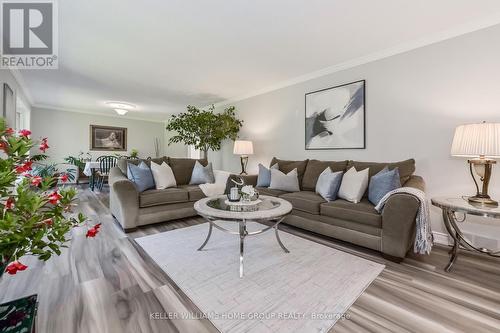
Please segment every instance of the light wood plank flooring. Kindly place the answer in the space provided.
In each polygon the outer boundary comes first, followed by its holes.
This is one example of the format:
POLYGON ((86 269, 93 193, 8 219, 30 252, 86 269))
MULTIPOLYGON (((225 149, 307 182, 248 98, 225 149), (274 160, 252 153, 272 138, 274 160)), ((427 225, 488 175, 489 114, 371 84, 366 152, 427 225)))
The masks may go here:
MULTIPOLYGON (((172 282, 135 244, 133 238, 203 223, 202 218, 192 218, 145 227, 129 234, 124 234, 108 211, 108 193, 94 193, 86 189, 81 189, 79 208, 95 222, 103 222, 102 232, 94 239, 86 239, 84 229, 73 232, 70 248, 66 249, 60 257, 54 257, 44 264, 28 257, 25 262, 30 268, 14 277, 6 275, 0 280, 0 303, 38 292, 40 301, 37 323, 38 332, 58 333, 81 332, 217 332, 207 319, 190 319, 166 318, 166 314, 184 312, 198 313, 197 309, 172 282), (151 313, 161 315, 161 319, 151 319, 151 313)), ((442 271, 448 259, 448 248, 436 246, 430 256, 411 256, 399 265, 383 259, 378 253, 341 242, 304 232, 291 227, 283 226, 283 230, 326 245, 385 264, 386 268, 382 273, 357 300, 348 312, 348 318, 337 323, 330 332, 500 332, 500 260, 469 252, 462 252, 450 274, 442 271)))

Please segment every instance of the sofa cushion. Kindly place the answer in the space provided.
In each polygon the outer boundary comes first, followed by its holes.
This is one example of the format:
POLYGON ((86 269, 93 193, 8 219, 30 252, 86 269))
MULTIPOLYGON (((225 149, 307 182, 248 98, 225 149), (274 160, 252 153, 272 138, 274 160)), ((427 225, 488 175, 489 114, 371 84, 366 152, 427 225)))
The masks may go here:
POLYGON ((348 161, 329 161, 309 160, 303 176, 302 185, 302 189, 305 190, 314 191, 316 186, 317 181, 320 174, 328 167, 334 172, 341 171, 345 172, 347 165, 348 161))
POLYGON ((288 201, 293 205, 293 209, 317 215, 320 213, 320 204, 327 202, 319 195, 314 192, 310 191, 299 191, 301 192, 296 192, 284 194, 279 197, 288 201))
POLYGON ((302 190, 302 183, 304 175, 308 162, 308 160, 298 161, 281 160, 276 158, 277 157, 273 157, 272 162, 271 160, 270 166, 272 166, 278 162, 278 166, 279 170, 286 174, 287 174, 291 171, 296 168, 297 170, 299 185, 302 190))
POLYGON ((185 185, 189 184, 195 163, 198 161, 203 165, 201 166, 207 166, 208 162, 209 161, 200 159, 200 160, 185 158, 170 158, 168 163, 171 167, 173 171, 176 181, 177 185, 185 185))
POLYGON ((204 166, 198 161, 196 161, 193 169, 191 177, 189 183, 190 185, 211 184, 215 182, 215 178, 211 162, 204 166))
POLYGON ((290 193, 285 191, 280 190, 272 189, 264 187, 256 187, 256 188, 260 195, 265 195, 277 197, 283 194, 290 193))
POLYGON ((269 187, 270 189, 283 190, 281 191, 293 192, 300 191, 299 181, 298 178, 297 170, 296 168, 286 174, 280 171, 281 170, 271 169, 271 181, 269 187))
POLYGON ((415 171, 415 159, 408 159, 408 160, 397 162, 388 163, 372 162, 349 161, 347 168, 348 169, 354 166, 358 172, 364 169, 369 168, 369 175, 370 179, 374 175, 381 171, 386 166, 391 170, 398 166, 400 176, 401 184, 404 184, 411 176, 415 171))
POLYGON ((257 181, 257 185, 255 186, 262 187, 269 187, 271 182, 271 169, 279 169, 277 164, 272 165, 270 168, 266 168, 266 167, 259 163, 258 167, 259 169, 257 181))
POLYGON ((197 201, 206 197, 203 192, 198 185, 183 185, 178 187, 185 190, 188 192, 188 197, 189 201, 197 201))
POLYGON ((189 202, 188 190, 181 188, 168 188, 159 190, 155 189, 147 190, 139 194, 139 204, 140 208, 145 207, 174 203, 185 202, 189 202))
POLYGON ((155 184, 154 180, 153 175, 150 168, 142 161, 138 166, 134 164, 130 163, 127 164, 128 174, 128 179, 132 181, 136 187, 138 192, 142 192, 151 188, 155 188, 155 184))
POLYGON ((372 204, 365 198, 358 203, 354 203, 341 199, 326 203, 320 204, 320 211, 321 215, 364 224, 380 228, 382 225, 382 219, 380 214, 375 209, 373 204, 372 204))
POLYGON ((148 167, 151 167, 151 161, 153 161, 156 163, 161 165, 163 162, 168 163, 168 157, 164 156, 165 157, 161 157, 152 159, 137 159, 119 158, 117 161, 116 165, 121 171, 125 176, 128 176, 127 163, 131 163, 135 165, 139 165, 141 162, 145 162, 148 167))

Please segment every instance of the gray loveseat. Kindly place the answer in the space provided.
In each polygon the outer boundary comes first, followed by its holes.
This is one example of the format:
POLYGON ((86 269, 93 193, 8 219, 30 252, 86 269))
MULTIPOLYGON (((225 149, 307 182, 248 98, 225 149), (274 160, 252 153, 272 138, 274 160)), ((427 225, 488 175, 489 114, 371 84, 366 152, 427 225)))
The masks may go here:
MULTIPOLYGON (((196 159, 178 158, 162 157, 151 160, 159 164, 166 162, 172 168, 178 187, 159 190, 152 189, 139 193, 134 184, 127 177, 127 163, 139 164, 142 160, 129 160, 121 159, 117 161, 117 166, 111 169, 109 175, 110 197, 110 208, 111 212, 125 231, 129 231, 133 230, 138 226, 146 225, 188 217, 196 216, 197 214, 193 208, 194 202, 205 197, 198 185, 188 185, 196 159)), ((202 165, 207 166, 207 160, 198 160, 202 165)), ((150 166, 150 160, 143 161, 150 166)))
MULTIPOLYGON (((393 163, 383 163, 350 161, 320 161, 316 160, 294 161, 287 161, 274 158, 269 165, 278 164, 280 170, 287 173, 297 167, 301 192, 286 192, 267 188, 257 187, 260 194, 280 197, 292 203, 293 207, 292 213, 286 217, 283 223, 379 251, 387 258, 397 262, 404 258, 414 241, 415 229, 415 220, 419 206, 419 202, 414 196, 407 194, 396 194, 390 197, 380 215, 374 208, 374 204, 369 203, 366 192, 360 203, 353 203, 340 199, 331 202, 327 202, 315 192, 316 183, 321 172, 328 166, 334 171, 345 171, 353 166, 359 171, 369 167, 369 177, 377 173, 387 165, 391 169, 397 166, 400 172, 401 185, 425 190, 425 184, 422 178, 413 174, 415 170, 415 163, 414 159, 393 163)), ((245 182, 255 186, 257 182, 257 176, 245 176, 245 182)))

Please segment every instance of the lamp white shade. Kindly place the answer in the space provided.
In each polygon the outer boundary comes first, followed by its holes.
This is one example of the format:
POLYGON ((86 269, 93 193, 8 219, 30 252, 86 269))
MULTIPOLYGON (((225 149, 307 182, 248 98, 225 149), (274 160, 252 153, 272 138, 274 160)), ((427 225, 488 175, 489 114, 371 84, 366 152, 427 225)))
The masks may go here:
POLYGON ((237 155, 249 155, 253 154, 253 145, 252 141, 244 140, 237 140, 234 142, 234 146, 233 153, 237 155))
POLYGON ((479 157, 500 158, 500 123, 485 123, 460 125, 456 128, 451 150, 451 155, 463 157, 479 157))

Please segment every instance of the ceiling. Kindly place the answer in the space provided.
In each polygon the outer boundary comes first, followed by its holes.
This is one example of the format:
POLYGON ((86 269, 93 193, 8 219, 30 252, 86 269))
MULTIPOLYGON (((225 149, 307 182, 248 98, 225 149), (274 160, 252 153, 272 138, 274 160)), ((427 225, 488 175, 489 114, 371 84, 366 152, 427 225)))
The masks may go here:
POLYGON ((433 36, 462 27, 477 27, 473 22, 492 22, 491 17, 499 17, 500 1, 495 0, 289 0, 197 0, 87 0, 83 1, 59 1, 59 70, 24 70, 19 72, 34 105, 107 114, 114 114, 103 103, 111 100, 126 101, 138 105, 137 110, 128 113, 125 117, 164 120, 169 114, 181 111, 189 104, 202 106, 252 94, 268 87, 277 86, 308 74, 402 45, 412 45, 412 41, 425 40, 432 41, 433 36))

